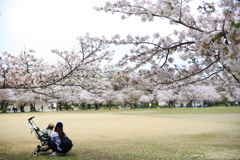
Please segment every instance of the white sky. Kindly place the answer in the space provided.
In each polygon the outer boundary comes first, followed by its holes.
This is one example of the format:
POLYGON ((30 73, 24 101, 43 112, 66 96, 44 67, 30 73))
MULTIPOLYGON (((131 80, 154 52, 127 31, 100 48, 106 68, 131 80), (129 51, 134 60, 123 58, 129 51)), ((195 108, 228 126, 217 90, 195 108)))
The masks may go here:
MULTIPOLYGON (((160 32, 162 34, 167 34, 172 33, 173 29, 166 24, 162 22, 164 21, 156 20, 153 22, 148 22, 142 23, 139 17, 134 17, 122 20, 120 15, 113 15, 110 13, 98 12, 92 8, 95 6, 103 6, 107 0, 0 0, 0 52, 8 51, 10 53, 16 55, 20 53, 25 48, 26 50, 33 49, 36 51, 35 56, 44 58, 53 62, 54 58, 51 49, 70 50, 78 44, 77 37, 81 35, 85 35, 86 32, 90 33, 90 36, 99 36, 103 35, 109 38, 116 34, 120 34, 124 38, 127 34, 140 35, 145 35, 149 34, 151 35, 156 32, 160 32)), ((120 52, 127 52, 125 51, 117 51, 120 52)))

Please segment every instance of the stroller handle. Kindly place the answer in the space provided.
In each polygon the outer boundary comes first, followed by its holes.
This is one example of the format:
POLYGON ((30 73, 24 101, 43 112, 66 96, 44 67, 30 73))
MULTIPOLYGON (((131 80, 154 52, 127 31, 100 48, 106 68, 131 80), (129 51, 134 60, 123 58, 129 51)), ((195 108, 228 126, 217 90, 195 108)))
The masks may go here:
POLYGON ((28 119, 28 121, 32 120, 35 116, 31 117, 28 119))

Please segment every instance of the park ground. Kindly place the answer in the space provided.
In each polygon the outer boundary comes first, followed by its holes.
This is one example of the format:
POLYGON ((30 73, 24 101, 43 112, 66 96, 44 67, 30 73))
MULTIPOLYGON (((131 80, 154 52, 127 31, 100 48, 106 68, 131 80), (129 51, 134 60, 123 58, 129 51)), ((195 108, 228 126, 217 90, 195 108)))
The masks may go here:
POLYGON ((167 109, 151 109, 133 110, 93 111, 75 111, 53 112, 15 113, 0 114, 0 160, 24 160, 31 159, 35 160, 54 159, 93 160, 171 160, 193 159, 220 160, 226 159, 233 160, 240 160, 240 107, 216 107, 214 108, 189 108, 167 109), (64 131, 72 140, 74 144, 73 148, 66 156, 56 157, 49 157, 50 151, 35 157, 32 156, 32 152, 40 142, 33 133, 31 134, 26 120, 32 116, 35 116, 34 121, 42 130, 51 122, 55 124, 60 120, 64 125, 64 131))

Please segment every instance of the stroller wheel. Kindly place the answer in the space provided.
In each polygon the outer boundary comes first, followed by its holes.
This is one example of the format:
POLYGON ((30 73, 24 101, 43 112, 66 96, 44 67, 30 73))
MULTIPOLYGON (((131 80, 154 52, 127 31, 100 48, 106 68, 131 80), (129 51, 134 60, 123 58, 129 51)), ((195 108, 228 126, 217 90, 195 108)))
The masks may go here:
POLYGON ((33 156, 37 156, 38 152, 34 151, 32 153, 33 156))

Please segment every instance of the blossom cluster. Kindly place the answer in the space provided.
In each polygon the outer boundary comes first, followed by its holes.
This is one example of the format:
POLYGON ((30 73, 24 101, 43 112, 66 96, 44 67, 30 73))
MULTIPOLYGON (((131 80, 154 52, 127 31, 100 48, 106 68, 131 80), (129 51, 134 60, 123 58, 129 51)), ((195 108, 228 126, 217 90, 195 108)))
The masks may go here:
POLYGON ((96 7, 96 11, 102 11, 122 14, 122 20, 131 16, 137 16, 141 18, 142 22, 151 21, 155 21, 158 19, 165 19, 169 20, 170 25, 179 25, 178 29, 173 30, 172 34, 164 37, 161 36, 161 33, 157 32, 152 35, 138 36, 133 36, 129 34, 125 39, 118 35, 114 36, 107 42, 117 45, 133 45, 132 49, 119 61, 118 65, 130 71, 138 69, 147 64, 152 66, 150 71, 146 71, 145 79, 147 76, 151 82, 154 78, 157 84, 170 84, 185 81, 185 84, 191 83, 208 79, 215 77, 225 84, 231 84, 234 86, 236 82, 240 84, 240 78, 239 74, 240 68, 239 35, 240 28, 239 25, 240 3, 233 0, 223 0, 217 3, 210 3, 204 2, 198 6, 198 13, 191 10, 191 0, 151 1, 145 0, 135 1, 119 0, 115 2, 108 2, 102 7, 96 7), (178 65, 179 57, 186 64, 178 65), (170 77, 168 73, 173 73, 170 77))
POLYGON ((49 87, 53 85, 69 86, 78 85, 86 88, 90 88, 94 87, 89 84, 88 80, 93 82, 93 80, 97 81, 102 75, 102 63, 111 60, 114 51, 107 50, 108 46, 105 41, 103 37, 99 38, 91 37, 88 33, 84 36, 78 38, 79 42, 79 47, 71 51, 66 50, 62 51, 55 49, 52 50, 52 53, 57 55, 60 59, 56 64, 52 65, 47 64, 43 60, 35 58, 30 52, 36 52, 32 50, 28 51, 23 51, 19 56, 14 56, 6 52, 2 53, 0 60, 0 68, 1 72, 0 79, 0 89, 3 88, 34 89, 39 88, 43 89, 49 87))

